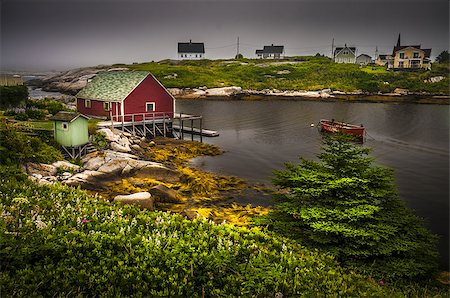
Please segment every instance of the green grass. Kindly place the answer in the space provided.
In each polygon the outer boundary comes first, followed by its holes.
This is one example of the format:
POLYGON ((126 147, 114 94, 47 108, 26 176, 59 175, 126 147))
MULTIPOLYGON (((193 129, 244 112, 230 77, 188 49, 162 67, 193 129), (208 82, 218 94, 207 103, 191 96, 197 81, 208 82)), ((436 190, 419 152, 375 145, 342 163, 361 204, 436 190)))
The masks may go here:
POLYGON ((415 92, 427 92, 441 94, 448 94, 448 69, 441 65, 433 65, 433 71, 401 72, 386 71, 383 67, 373 66, 363 67, 353 64, 334 64, 328 58, 313 57, 296 57, 289 60, 259 60, 254 59, 226 60, 177 61, 169 60, 129 65, 122 65, 134 70, 143 70, 152 72, 165 87, 188 88, 197 88, 203 86, 210 88, 229 86, 239 86, 245 89, 261 90, 266 89, 293 90, 305 90, 314 91, 328 88, 341 91, 353 91, 360 90, 370 92, 391 92, 397 88, 405 88, 415 92), (441 74, 446 79, 438 83, 425 83, 424 80, 441 74), (290 62, 293 64, 285 64, 277 65, 273 62, 290 62), (171 78, 172 74, 177 74, 176 78, 171 78))
POLYGON ((377 66, 366 66, 361 68, 361 71, 363 71, 370 74, 387 74, 388 72, 386 68, 387 67, 377 66))
POLYGON ((35 185, 15 168, 0 166, 0 214, 0 242, 2 293, 7 297, 124 297, 129 295, 159 297, 274 297, 277 292, 289 297, 443 297, 449 293, 441 288, 421 287, 413 285, 403 288, 388 284, 381 286, 379 281, 345 270, 328 254, 314 250, 310 250, 283 237, 253 229, 238 228, 227 224, 217 225, 201 219, 188 220, 179 215, 160 212, 141 211, 135 207, 111 204, 96 197, 91 197, 84 191, 57 184, 49 186, 35 185))
MULTIPOLYGON (((43 130, 52 131, 53 129, 53 121, 19 121, 15 122, 14 126, 18 128, 23 128, 30 129, 43 130)), ((8 117, 10 119, 14 117, 8 117)))

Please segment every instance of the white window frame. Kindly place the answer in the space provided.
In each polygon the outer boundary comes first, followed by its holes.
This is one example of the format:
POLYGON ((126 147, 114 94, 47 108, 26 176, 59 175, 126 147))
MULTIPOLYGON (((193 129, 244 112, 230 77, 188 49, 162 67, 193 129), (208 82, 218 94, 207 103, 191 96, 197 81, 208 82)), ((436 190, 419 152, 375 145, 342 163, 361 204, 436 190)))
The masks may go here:
POLYGON ((111 111, 111 102, 104 102, 103 105, 104 110, 107 111, 111 111))
POLYGON ((145 109, 146 113, 153 112, 157 111, 156 110, 156 103, 154 102, 146 102, 145 107, 145 109), (153 105, 153 110, 149 111, 148 109, 148 105, 150 104, 153 105))
POLYGON ((64 131, 68 131, 69 127, 69 123, 67 122, 63 122, 62 121, 61 126, 64 131))
POLYGON ((85 98, 84 103, 85 108, 91 108, 91 100, 87 99, 86 100, 85 98))
POLYGON ((420 53, 418 52, 413 52, 413 58, 417 59, 420 58, 420 53))

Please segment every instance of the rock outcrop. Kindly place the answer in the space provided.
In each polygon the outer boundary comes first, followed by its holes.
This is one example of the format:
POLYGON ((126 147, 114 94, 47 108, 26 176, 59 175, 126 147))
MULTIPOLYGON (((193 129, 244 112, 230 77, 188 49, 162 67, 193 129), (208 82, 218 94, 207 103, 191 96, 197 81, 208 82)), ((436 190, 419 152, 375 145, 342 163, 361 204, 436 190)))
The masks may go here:
POLYGON ((111 71, 128 70, 128 68, 113 68, 110 66, 101 66, 81 68, 67 71, 59 74, 43 78, 41 83, 43 91, 56 91, 67 94, 74 95, 83 88, 85 87, 89 80, 96 76, 97 73, 103 71, 111 71))
POLYGON ((160 184, 153 187, 149 190, 150 194, 158 200, 158 202, 165 203, 180 203, 181 201, 178 197, 176 191, 167 187, 164 185, 160 184))
POLYGON ((136 193, 129 195, 120 195, 116 196, 113 200, 115 202, 119 202, 123 204, 126 204, 138 206, 139 208, 144 209, 154 210, 154 204, 153 199, 150 193, 148 192, 138 192, 140 193, 136 193))

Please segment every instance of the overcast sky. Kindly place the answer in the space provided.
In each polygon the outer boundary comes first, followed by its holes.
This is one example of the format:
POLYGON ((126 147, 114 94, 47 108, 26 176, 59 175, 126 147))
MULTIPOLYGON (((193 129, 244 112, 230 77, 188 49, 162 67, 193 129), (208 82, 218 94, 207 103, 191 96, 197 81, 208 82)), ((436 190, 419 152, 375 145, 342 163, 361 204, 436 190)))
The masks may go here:
POLYGON ((319 52, 330 56, 333 37, 337 46, 346 44, 358 47, 358 53, 366 53, 374 57, 376 45, 380 54, 391 52, 400 31, 403 44, 420 44, 424 47, 433 49, 432 57, 449 48, 449 0, 425 0, 419 1, 397 0, 385 1, 363 0, 233 0, 91 0, 1 0, 1 5, 1 70, 62 70, 76 67, 103 64, 155 61, 177 57, 177 42, 189 41, 205 43, 207 59, 230 58, 236 54, 236 38, 240 36, 240 52, 246 57, 255 57, 255 50, 265 45, 275 44, 285 46, 286 55, 312 55, 319 52))

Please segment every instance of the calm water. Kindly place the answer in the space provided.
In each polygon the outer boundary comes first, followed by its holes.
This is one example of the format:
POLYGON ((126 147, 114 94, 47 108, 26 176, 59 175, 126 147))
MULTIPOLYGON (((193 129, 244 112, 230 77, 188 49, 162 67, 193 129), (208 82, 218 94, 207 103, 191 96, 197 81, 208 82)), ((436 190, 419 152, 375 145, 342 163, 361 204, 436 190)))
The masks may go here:
POLYGON ((449 259, 449 106, 432 105, 360 103, 340 103, 293 101, 187 101, 178 100, 177 105, 177 112, 204 115, 204 128, 219 130, 220 136, 216 138, 205 138, 206 142, 220 146, 226 153, 217 157, 198 158, 192 163, 203 169, 230 175, 235 175, 254 181, 269 183, 273 170, 282 168, 285 161, 297 162, 299 157, 314 158, 319 151, 321 137, 316 128, 310 127, 311 123, 315 124, 322 118, 333 118, 337 120, 358 124, 363 123, 369 135, 364 145, 373 148, 373 155, 380 164, 394 169, 399 193, 409 207, 415 209, 418 215, 424 217, 430 229, 441 237, 439 247, 442 257, 441 266, 448 269, 449 259))

